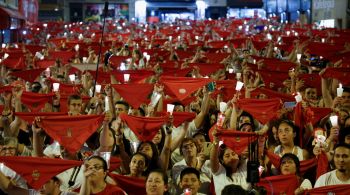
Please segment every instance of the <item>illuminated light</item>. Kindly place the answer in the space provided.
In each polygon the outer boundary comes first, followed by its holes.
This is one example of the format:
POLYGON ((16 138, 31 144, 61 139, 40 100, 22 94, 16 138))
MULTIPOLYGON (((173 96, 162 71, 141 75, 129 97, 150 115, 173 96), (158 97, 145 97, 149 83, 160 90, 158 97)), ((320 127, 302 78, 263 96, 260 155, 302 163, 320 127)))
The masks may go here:
POLYGON ((138 20, 138 22, 146 22, 146 14, 147 2, 144 0, 136 0, 135 3, 135 16, 138 20))
MULTIPOLYGON (((197 0, 196 2, 197 10, 197 19, 204 19, 205 17, 205 11, 207 7, 207 5, 205 1, 201 0, 197 0)), ((213 19, 209 18, 209 22, 210 21, 213 19)))
POLYGON ((46 28, 47 27, 47 23, 44 23, 43 26, 44 27, 46 28))

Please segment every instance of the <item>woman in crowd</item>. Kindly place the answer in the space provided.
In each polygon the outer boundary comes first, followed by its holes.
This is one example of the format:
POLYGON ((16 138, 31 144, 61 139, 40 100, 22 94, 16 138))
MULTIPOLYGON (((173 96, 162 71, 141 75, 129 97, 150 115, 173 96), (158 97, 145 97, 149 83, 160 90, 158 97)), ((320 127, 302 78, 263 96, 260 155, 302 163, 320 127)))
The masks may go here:
POLYGON ((161 170, 152 170, 147 177, 145 186, 147 195, 166 195, 168 194, 167 189, 168 191, 168 178, 166 174, 161 170))
POLYGON ((107 163, 102 157, 96 156, 92 156, 86 160, 84 164, 85 165, 84 176, 85 179, 81 187, 80 191, 80 195, 91 195, 89 194, 100 195, 112 194, 115 195, 124 195, 125 193, 122 189, 117 186, 107 183, 106 180, 108 168, 107 167, 107 163))
POLYGON ((136 177, 144 179, 148 168, 149 159, 148 158, 145 154, 141 153, 134 153, 131 158, 130 165, 129 163, 130 174, 126 175, 129 176, 136 177))

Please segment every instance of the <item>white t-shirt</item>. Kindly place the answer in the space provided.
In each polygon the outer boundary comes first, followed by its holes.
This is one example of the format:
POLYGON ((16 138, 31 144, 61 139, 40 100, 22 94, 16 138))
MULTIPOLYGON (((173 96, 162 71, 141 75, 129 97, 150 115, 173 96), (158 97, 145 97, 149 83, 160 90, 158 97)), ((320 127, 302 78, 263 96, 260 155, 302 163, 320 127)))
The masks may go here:
POLYGON ((213 173, 213 178, 215 189, 216 194, 221 194, 222 191, 225 186, 228 185, 232 184, 239 185, 244 189, 246 190, 250 188, 250 184, 246 182, 247 172, 246 162, 244 161, 241 165, 237 170, 236 172, 232 174, 232 180, 229 179, 226 175, 226 170, 220 163, 219 166, 220 166, 218 171, 215 173, 213 173))
POLYGON ((306 179, 304 179, 300 186, 301 188, 306 189, 312 189, 312 182, 311 184, 310 180, 306 179))
POLYGON ((336 173, 337 170, 333 170, 333 171, 328 172, 320 176, 317 180, 314 187, 316 188, 319 187, 327 186, 331 185, 346 184, 350 184, 350 179, 346 181, 342 181, 337 178, 336 173))
POLYGON ((11 169, 3 164, 1 165, 1 169, 0 171, 7 177, 11 178, 11 180, 15 182, 16 186, 24 189, 28 189, 27 185, 26 180, 24 180, 21 176, 11 169))

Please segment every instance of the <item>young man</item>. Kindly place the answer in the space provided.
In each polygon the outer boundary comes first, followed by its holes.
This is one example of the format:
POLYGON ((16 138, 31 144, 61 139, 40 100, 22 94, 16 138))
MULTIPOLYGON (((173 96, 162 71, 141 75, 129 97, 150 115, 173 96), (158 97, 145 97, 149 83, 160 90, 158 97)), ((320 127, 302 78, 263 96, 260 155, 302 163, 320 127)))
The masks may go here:
POLYGON ((331 185, 344 184, 350 184, 350 146, 349 144, 341 143, 343 144, 339 144, 335 147, 334 154, 334 161, 335 167, 336 169, 320 176, 317 180, 314 187, 319 187, 331 185))
POLYGON ((190 167, 186 167, 188 168, 183 169, 180 175, 180 186, 183 191, 185 195, 188 193, 189 193, 192 195, 203 195, 205 194, 199 193, 198 192, 198 191, 201 185, 200 177, 200 173, 197 169, 190 167))

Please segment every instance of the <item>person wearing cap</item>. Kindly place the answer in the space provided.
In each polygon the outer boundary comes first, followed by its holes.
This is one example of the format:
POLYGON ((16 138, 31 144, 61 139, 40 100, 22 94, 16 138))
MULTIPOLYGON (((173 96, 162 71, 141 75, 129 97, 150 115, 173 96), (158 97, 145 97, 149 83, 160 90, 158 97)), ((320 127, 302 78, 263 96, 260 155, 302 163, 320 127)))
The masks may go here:
POLYGON ((315 184, 314 186, 315 188, 325 186, 341 184, 350 184, 350 145, 345 143, 340 143, 342 144, 339 144, 335 147, 333 161, 334 161, 335 169, 322 175, 317 179, 315 184))

